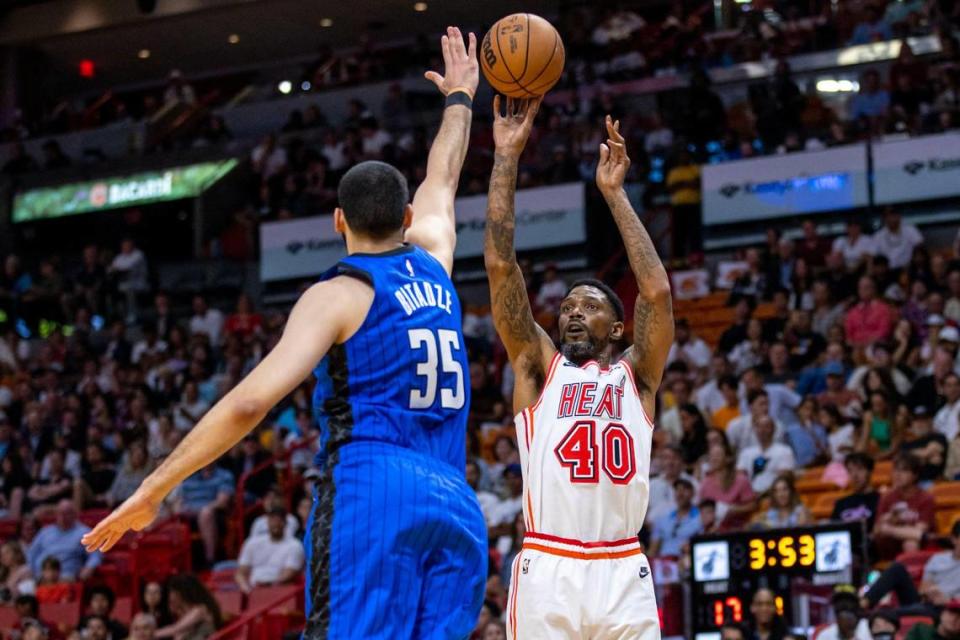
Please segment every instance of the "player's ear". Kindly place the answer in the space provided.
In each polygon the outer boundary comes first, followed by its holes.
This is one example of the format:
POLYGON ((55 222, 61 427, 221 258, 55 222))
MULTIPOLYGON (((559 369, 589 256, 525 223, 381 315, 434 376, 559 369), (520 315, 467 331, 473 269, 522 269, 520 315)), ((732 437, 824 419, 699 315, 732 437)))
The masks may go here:
POLYGON ((611 327, 610 336, 611 341, 618 341, 622 338, 624 331, 625 326, 622 321, 618 321, 613 323, 611 327))
POLYGON ((402 225, 403 229, 407 229, 411 226, 413 218, 414 212, 412 204, 407 204, 404 209, 403 221, 402 225))
POLYGON ((337 207, 334 211, 334 225, 335 231, 339 234, 345 234, 347 227, 344 213, 341 207, 337 207))

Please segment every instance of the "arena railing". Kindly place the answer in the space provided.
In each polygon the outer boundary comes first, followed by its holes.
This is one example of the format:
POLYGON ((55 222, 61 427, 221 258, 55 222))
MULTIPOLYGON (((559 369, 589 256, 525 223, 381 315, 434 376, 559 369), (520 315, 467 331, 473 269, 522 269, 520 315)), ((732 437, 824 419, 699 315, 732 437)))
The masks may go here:
POLYGON ((283 637, 284 633, 297 627, 303 620, 301 603, 303 595, 303 586, 298 584, 287 587, 280 587, 270 590, 277 596, 268 598, 262 605, 254 607, 209 637, 208 640, 270 640, 283 637), (293 600, 293 609, 287 605, 293 600))

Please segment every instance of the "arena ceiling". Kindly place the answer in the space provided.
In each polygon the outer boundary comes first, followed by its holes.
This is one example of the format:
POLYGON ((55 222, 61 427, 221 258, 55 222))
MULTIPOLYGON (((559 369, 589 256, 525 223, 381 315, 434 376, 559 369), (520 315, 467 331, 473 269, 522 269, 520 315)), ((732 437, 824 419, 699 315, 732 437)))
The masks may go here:
POLYGON ((448 24, 482 27, 509 12, 528 11, 549 15, 557 13, 558 0, 426 0, 426 10, 416 11, 415 0, 158 0, 154 14, 142 15, 134 0, 50 0, 17 6, 0 15, 0 44, 24 46, 45 56, 53 73, 75 73, 80 60, 89 59, 97 65, 97 83, 135 83, 144 79, 161 77, 174 67, 188 74, 294 58, 314 53, 322 42, 339 48, 356 44, 359 34, 368 33, 375 39, 388 41, 419 33, 438 34, 448 24), (234 45, 227 41, 233 33, 239 39, 234 45), (140 51, 149 50, 149 57, 139 58, 140 51))

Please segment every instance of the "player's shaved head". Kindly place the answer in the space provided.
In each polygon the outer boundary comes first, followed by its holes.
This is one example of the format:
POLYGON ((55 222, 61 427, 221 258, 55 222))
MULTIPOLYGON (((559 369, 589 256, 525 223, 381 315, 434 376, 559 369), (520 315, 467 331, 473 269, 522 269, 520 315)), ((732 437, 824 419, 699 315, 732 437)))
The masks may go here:
POLYGON ((384 239, 399 231, 403 225, 405 208, 409 202, 409 192, 406 178, 394 166, 378 161, 367 161, 356 165, 343 176, 338 187, 338 202, 351 231, 375 239, 384 239))

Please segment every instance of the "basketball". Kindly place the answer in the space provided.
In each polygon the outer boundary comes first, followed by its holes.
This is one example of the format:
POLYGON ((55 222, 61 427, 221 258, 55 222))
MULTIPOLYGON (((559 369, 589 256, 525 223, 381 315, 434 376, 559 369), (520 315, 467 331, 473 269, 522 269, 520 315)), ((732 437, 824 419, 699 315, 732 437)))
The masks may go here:
POLYGON ((496 22, 487 33, 482 42, 480 59, 483 72, 488 81, 496 91, 508 97, 525 98, 541 96, 551 89, 561 77, 565 61, 565 53, 563 43, 557 30, 545 19, 533 14, 519 13, 507 16, 496 22))

